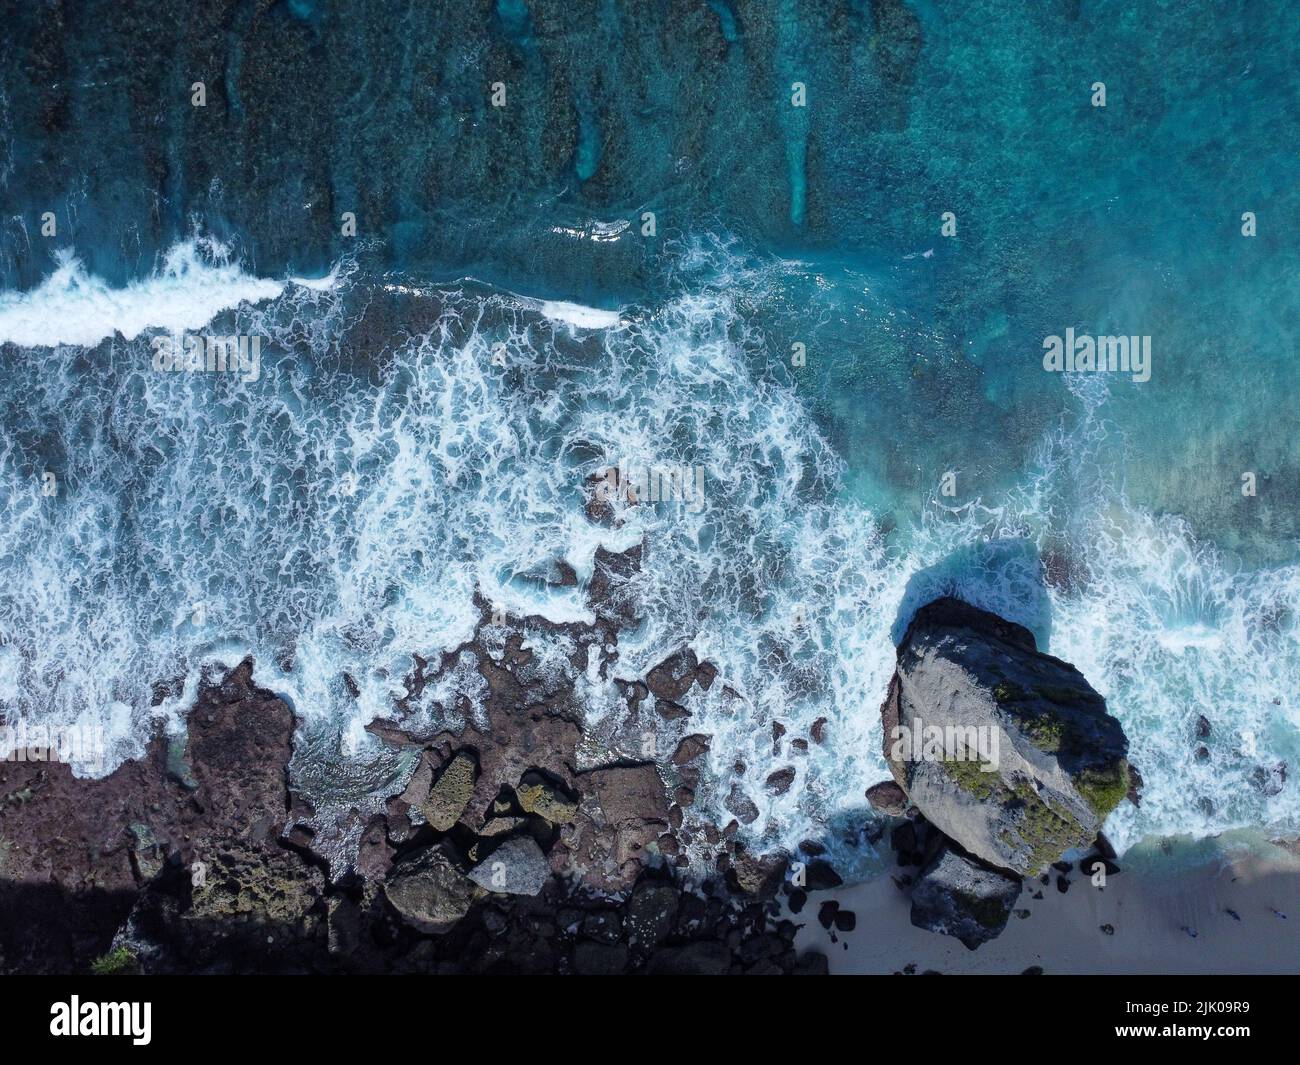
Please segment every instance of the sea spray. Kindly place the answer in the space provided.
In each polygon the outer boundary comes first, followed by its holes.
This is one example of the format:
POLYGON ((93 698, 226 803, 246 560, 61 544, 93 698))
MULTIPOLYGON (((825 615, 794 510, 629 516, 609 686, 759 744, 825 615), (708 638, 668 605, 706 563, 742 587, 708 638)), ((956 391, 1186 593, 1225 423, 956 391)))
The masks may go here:
MULTIPOLYGON (((893 529, 843 492, 845 467, 796 385, 771 372, 767 334, 753 315, 768 283, 739 257, 715 250, 682 270, 684 283, 653 306, 590 314, 472 283, 440 285, 398 276, 370 286, 346 263, 328 285, 246 280, 249 296, 207 322, 186 312, 183 329, 266 338, 259 375, 157 373, 150 364, 155 330, 139 319, 110 340, 98 317, 103 285, 87 282, 88 347, 62 343, 62 325, 20 338, 53 346, 8 349, 0 459, 0 701, 7 719, 101 729, 111 752, 103 766, 74 762, 79 773, 102 772, 139 753, 157 718, 178 729, 203 674, 253 654, 256 682, 289 698, 302 722, 298 751, 326 778, 377 789, 401 768, 376 762, 378 744, 363 727, 405 699, 413 654, 429 657, 463 645, 479 622, 476 594, 514 616, 581 622, 595 552, 645 545, 634 593, 638 625, 620 635, 616 678, 582 674, 578 686, 593 726, 621 712, 613 680, 634 680, 685 645, 715 665, 726 682, 684 697, 693 730, 713 736, 697 803, 721 825, 737 788, 756 813, 739 831, 759 849, 821 841, 842 859, 867 853, 865 788, 885 777, 877 712, 909 612, 945 593, 1029 626, 1049 651, 1078 665, 1123 723, 1148 789, 1141 809, 1122 806, 1107 827, 1121 847, 1152 832, 1212 833, 1237 825, 1297 825, 1295 789, 1268 794, 1254 783, 1260 767, 1295 758, 1297 709, 1286 682, 1299 671, 1300 576, 1294 566, 1241 571, 1173 518, 1155 518, 1129 503, 1108 459, 1123 437, 1108 420, 1105 381, 1072 381, 1069 410, 1006 494, 957 503, 938 494, 893 529), (702 470, 700 506, 627 506, 614 527, 591 522, 581 487, 621 460, 640 467, 702 470), (1214 717, 1213 761, 1196 763, 1186 731, 1197 712, 1214 717), (1046 557, 1067 558, 1072 580, 1043 584, 1046 557), (778 795, 762 781, 789 768, 795 784, 778 795), (560 560, 579 578, 577 588, 548 579, 560 560)), ((430 725, 463 728, 482 698, 481 676, 466 661, 421 695, 411 710, 430 725)), ((542 669, 572 670, 562 632, 525 622, 525 639, 542 669)), ((212 277, 197 268, 165 275, 187 306, 212 277)))

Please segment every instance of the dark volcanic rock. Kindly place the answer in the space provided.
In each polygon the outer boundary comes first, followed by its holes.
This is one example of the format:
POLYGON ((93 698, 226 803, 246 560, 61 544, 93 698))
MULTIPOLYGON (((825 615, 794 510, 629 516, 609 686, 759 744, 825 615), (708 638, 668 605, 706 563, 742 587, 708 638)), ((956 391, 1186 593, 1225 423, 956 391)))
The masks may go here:
POLYGON ((625 926, 633 942, 645 945, 654 945, 660 943, 672 933, 676 921, 678 902, 678 892, 674 885, 652 881, 642 881, 634 891, 628 905, 625 926))
POLYGON ((655 952, 645 969, 651 975, 723 975, 729 972, 731 964, 731 952, 723 942, 702 941, 680 947, 662 948, 655 952))
POLYGON ((908 805, 907 793, 893 780, 881 782, 868 788, 864 795, 872 807, 890 816, 897 817, 903 816, 908 805))
MULTIPOLYGON (((101 780, 76 780, 58 763, 0 763, 0 862, 0 970, 85 972, 91 959, 117 947, 130 954, 130 968, 145 972, 420 972, 819 971, 826 963, 787 950, 771 898, 780 885, 788 855, 751 853, 738 840, 739 821, 720 827, 701 821, 695 798, 707 735, 681 739, 673 766, 614 764, 576 773, 583 739, 571 678, 540 668, 518 634, 502 636, 495 620, 492 635, 429 662, 418 657, 405 684, 413 699, 452 670, 482 681, 481 704, 459 733, 419 731, 396 720, 376 721, 369 730, 400 754, 390 793, 330 804, 330 765, 291 773, 295 719, 286 703, 251 684, 251 661, 201 687, 184 737, 155 740, 144 756, 101 780), (671 878, 688 848, 731 868, 696 895, 671 878)), ((619 582, 635 574, 640 551, 600 557, 590 594, 596 626, 569 626, 575 675, 616 655, 619 582)), ((655 686, 713 683, 717 671, 685 658, 658 671, 655 686)), ((809 869, 809 884, 829 887, 839 880, 824 863, 809 869)), ((636 703, 653 714, 647 686, 636 703)))
POLYGON ((725 809, 734 815, 742 824, 752 824, 759 816, 759 811, 757 807, 739 784, 733 784, 724 803, 725 809))
POLYGON ((911 921, 913 925, 935 932, 956 937, 972 950, 1003 932, 1021 888, 1020 878, 981 862, 952 846, 945 846, 920 873, 912 889, 911 921))
POLYGON ((385 895, 402 920, 418 931, 428 934, 442 934, 451 930, 468 912, 472 902, 481 894, 480 889, 463 874, 454 859, 442 847, 428 847, 411 853, 398 862, 384 886, 385 895))
POLYGON ((579 975, 609 976, 622 974, 627 968, 629 957, 629 948, 623 944, 610 944, 598 942, 581 942, 574 948, 573 959, 573 971, 579 975))
POLYGON ((709 749, 710 740, 708 736, 693 734, 682 739, 675 750, 671 760, 674 765, 683 766, 689 763, 709 749))
POLYGON ((698 663, 694 652, 687 649, 679 652, 652 669, 646 677, 646 683, 650 691, 658 698, 673 703, 679 702, 695 682, 697 673, 698 663))
POLYGON ((75 779, 66 763, 0 761, 0 796, 29 795, 22 804, 2 804, 3 871, 0 888, 0 966, 27 972, 74 972, 89 957, 106 953, 115 933, 128 916, 146 879, 168 868, 179 870, 183 882, 197 863, 212 864, 215 855, 234 844, 271 862, 282 851, 277 841, 287 805, 285 768, 290 756, 294 715, 282 700, 251 685, 252 662, 248 660, 231 671, 220 685, 203 686, 188 719, 185 773, 177 773, 177 745, 161 737, 152 741, 144 755, 100 779, 75 779))
POLYGON ((620 911, 612 909, 592 912, 585 917, 581 924, 581 932, 584 936, 603 943, 617 943, 623 934, 623 919, 620 911))
POLYGON ((785 767, 769 775, 765 782, 766 788, 775 795, 782 795, 789 791, 796 777, 796 770, 792 767, 785 767))
POLYGON ((814 891, 831 890, 844 884, 842 879, 829 862, 822 859, 815 859, 807 864, 805 872, 805 886, 807 891, 814 891))

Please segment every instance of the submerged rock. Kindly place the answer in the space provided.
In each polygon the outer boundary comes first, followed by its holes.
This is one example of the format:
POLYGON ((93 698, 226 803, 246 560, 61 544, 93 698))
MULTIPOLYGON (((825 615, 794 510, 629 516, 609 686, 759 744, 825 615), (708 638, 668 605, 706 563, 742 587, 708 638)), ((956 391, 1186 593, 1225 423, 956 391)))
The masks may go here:
POLYGON ((1019 877, 981 862, 951 845, 945 845, 919 874, 912 891, 911 923, 917 927, 957 938, 972 950, 1000 934, 1004 930, 1023 883, 1019 877))
POLYGON ((1124 798, 1130 786, 1126 739, 1118 721, 1107 713, 1104 700, 1072 665, 1038 651, 1030 631, 953 598, 930 602, 916 614, 899 649, 897 669, 882 709, 885 755, 894 778, 929 821, 973 855, 989 863, 1022 874, 1036 873, 1071 849, 1090 846, 1108 813, 1124 798))
POLYGON ((1264 796, 1271 797, 1277 795, 1284 789, 1287 779, 1287 764, 1284 760, 1270 765, 1263 765, 1255 767, 1251 778, 1253 783, 1264 796))
POLYGON ((759 809, 739 784, 733 784, 724 803, 724 808, 735 816, 742 824, 751 824, 759 818, 759 809))

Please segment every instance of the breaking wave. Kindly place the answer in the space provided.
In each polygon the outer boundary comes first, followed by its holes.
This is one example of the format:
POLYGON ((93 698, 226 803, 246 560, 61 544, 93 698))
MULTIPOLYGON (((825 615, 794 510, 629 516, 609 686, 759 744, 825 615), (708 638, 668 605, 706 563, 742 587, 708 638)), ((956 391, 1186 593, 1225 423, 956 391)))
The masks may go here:
MULTIPOLYGON (((323 282, 258 280, 196 241, 174 248, 157 275, 121 291, 107 288, 68 259, 33 293, 0 295, 0 420, 0 707, 8 719, 102 728, 112 744, 104 771, 141 751, 156 720, 178 729, 205 667, 255 655, 257 682, 289 697, 307 729, 328 732, 345 758, 363 758, 375 743, 363 725, 392 712, 415 653, 427 658, 468 641, 480 617, 474 594, 513 613, 569 622, 588 618, 583 588, 599 546, 616 552, 644 542, 636 630, 621 634, 614 676, 632 681, 685 644, 716 665, 724 682, 686 696, 692 730, 714 736, 698 801, 724 824, 733 785, 755 804, 759 817, 741 831, 756 845, 793 847, 809 838, 866 854, 864 789, 886 776, 877 715, 905 618, 924 601, 948 592, 1030 626, 1053 653, 1079 666, 1123 722, 1146 787, 1140 809, 1122 806, 1107 827, 1122 848, 1147 835, 1300 825, 1297 788, 1275 789, 1278 762, 1295 763, 1300 722, 1292 680, 1300 674, 1300 567, 1245 571, 1179 521, 1131 506, 1106 456, 1123 444, 1098 381, 1072 386, 1067 410, 1005 496, 952 507, 936 495, 891 526, 844 490, 846 466, 795 384, 770 370, 769 339, 754 314, 767 275, 716 245, 687 257, 675 292, 655 304, 603 310, 532 299, 473 281, 437 286, 403 276, 367 277, 349 260, 323 282), (638 505, 616 529, 593 524, 584 514, 584 481, 622 458, 636 465, 704 468, 703 506, 638 505), (264 337, 257 381, 226 373, 160 373, 151 368, 152 338, 188 330, 264 337), (770 795, 761 782, 788 765, 798 774, 787 793, 770 795), (1208 759, 1196 759, 1196 715, 1212 719, 1208 759), (578 574, 577 588, 553 579, 560 561, 578 574)), ((423 693, 423 712, 454 727, 482 680, 468 668, 423 693)), ((593 725, 626 708, 611 675, 576 678, 593 725)), ((568 670, 562 635, 536 625, 527 632, 538 659, 568 670)))

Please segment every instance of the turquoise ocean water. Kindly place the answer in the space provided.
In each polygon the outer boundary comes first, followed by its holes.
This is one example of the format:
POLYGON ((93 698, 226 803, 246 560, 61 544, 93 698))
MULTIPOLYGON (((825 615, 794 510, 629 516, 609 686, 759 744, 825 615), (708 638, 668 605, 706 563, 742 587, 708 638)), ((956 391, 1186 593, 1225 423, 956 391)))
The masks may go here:
MULTIPOLYGON (((860 848, 865 788, 883 777, 878 712, 902 625, 926 598, 951 592, 1031 626, 1047 649, 1081 668, 1124 724, 1147 791, 1107 826, 1121 847, 1147 836, 1300 828, 1300 696, 1300 455, 1293 434, 1297 385, 1300 37, 1287 4, 826 2, 494 3, 452 7, 296 2, 199 12, 89 3, 61 16, 15 4, 0 79, 0 703, 8 719, 101 726, 113 741, 105 769, 140 751, 155 718, 177 727, 204 663, 255 654, 259 680, 294 700, 312 759, 350 759, 362 787, 391 771, 362 729, 399 699, 411 657, 454 649, 473 632, 475 592, 517 614, 581 620, 582 592, 547 583, 558 559, 588 577, 595 549, 647 544, 638 629, 620 641, 620 676, 635 678, 684 643, 719 666, 742 705, 696 691, 691 729, 715 735, 702 802, 719 811, 737 784, 761 812, 744 831, 761 847, 823 837, 860 848), (617 461, 704 469, 704 507, 646 506, 616 532, 593 527, 583 515, 583 479, 617 461), (262 336, 257 375, 157 372, 156 339, 182 333, 262 336), (1075 334, 1150 336, 1150 375, 1045 371, 1044 338, 1075 334), (803 757, 771 740, 774 721, 795 738, 824 716, 829 740, 803 757), (797 786, 776 797, 756 783, 792 764, 797 786)), ((418 712, 454 724, 481 681, 466 668, 418 712)), ((620 711, 612 680, 587 676, 580 686, 593 723, 620 711)), ((535 625, 529 639, 562 670, 564 642, 535 625)))

